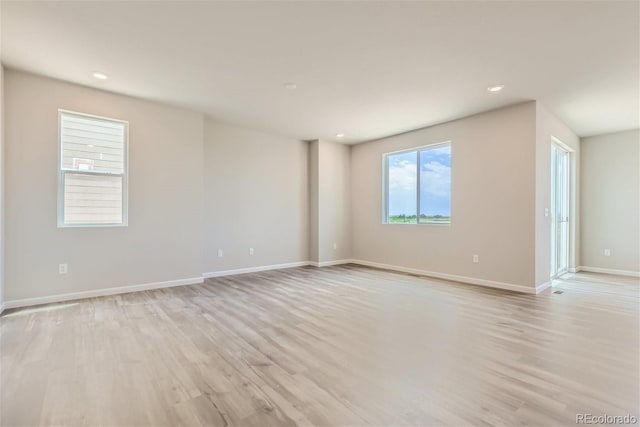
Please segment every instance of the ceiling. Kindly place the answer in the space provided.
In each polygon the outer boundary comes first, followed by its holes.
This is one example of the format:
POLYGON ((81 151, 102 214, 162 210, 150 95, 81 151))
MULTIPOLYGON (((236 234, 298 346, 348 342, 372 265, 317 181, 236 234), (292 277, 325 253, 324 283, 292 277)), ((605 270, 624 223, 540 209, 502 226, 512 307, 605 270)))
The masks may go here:
POLYGON ((192 2, 2 1, 1 6, 1 60, 5 66, 119 93, 165 102, 200 111, 220 120, 302 139, 321 139, 352 144, 439 123, 526 100, 539 100, 578 134, 585 136, 639 127, 640 64, 639 1, 613 1, 409 2, 192 2), (490 95, 488 85, 505 84, 503 92, 490 95), (111 77, 103 82, 92 77, 93 71, 102 71, 111 77), (295 82, 296 90, 285 89, 285 82, 295 82))

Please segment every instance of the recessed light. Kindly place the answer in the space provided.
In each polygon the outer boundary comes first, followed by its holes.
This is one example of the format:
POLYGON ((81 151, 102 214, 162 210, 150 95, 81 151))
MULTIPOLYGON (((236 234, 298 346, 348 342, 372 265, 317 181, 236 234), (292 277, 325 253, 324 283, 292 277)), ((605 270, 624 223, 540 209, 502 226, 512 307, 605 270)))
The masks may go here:
POLYGON ((94 72, 93 75, 96 79, 103 80, 109 79, 107 78, 109 77, 105 74, 101 72, 94 72))
POLYGON ((287 82, 283 84, 284 87, 289 90, 295 90, 297 88, 297 84, 293 82, 287 82))
POLYGON ((504 85, 494 85, 496 86, 491 86, 486 89, 491 93, 496 93, 501 91, 504 87, 504 85))
POLYGON ((343 138, 345 135, 346 134, 340 133, 339 133, 334 136, 337 138, 343 138))

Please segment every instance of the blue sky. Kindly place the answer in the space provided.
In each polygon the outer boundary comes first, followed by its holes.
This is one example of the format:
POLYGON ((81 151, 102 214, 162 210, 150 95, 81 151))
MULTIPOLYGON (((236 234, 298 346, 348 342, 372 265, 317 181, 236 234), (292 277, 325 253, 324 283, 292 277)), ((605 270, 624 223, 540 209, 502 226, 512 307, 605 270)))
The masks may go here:
MULTIPOLYGON (((444 146, 420 152, 421 187, 420 202, 420 213, 430 216, 435 215, 451 216, 451 202, 450 198, 451 184, 451 146, 444 146)), ((415 152, 388 155, 389 169, 389 215, 415 215, 416 211, 417 171, 417 157, 415 152)))

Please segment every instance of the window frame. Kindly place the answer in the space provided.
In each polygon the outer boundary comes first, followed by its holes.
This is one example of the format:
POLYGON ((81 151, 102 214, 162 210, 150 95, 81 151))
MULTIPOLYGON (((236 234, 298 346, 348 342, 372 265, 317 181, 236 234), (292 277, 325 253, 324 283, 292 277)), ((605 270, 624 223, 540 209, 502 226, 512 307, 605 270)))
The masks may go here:
POLYGON ((58 181, 57 214, 57 228, 91 228, 114 227, 128 227, 128 184, 129 166, 128 162, 129 158, 129 121, 85 113, 62 109, 58 109, 58 156, 57 169, 58 181), (94 119, 124 124, 123 173, 101 172, 95 171, 63 169, 62 117, 65 115, 74 115, 94 119), (74 175, 116 176, 122 176, 122 221, 118 223, 87 223, 75 224, 65 223, 64 217, 65 199, 65 176, 69 174, 74 175))
MULTIPOLYGON (((453 166, 453 145, 451 140, 448 140, 416 147, 388 152, 382 154, 383 175, 382 178, 383 191, 382 212, 382 225, 415 225, 438 226, 451 226, 453 219, 453 209, 451 213, 449 222, 435 223, 437 222, 420 222, 420 176, 421 172, 420 163, 420 152, 445 146, 450 147, 450 154, 452 166, 453 166), (416 223, 394 223, 389 221, 389 167, 388 156, 397 154, 416 152, 417 161, 416 178, 416 223)), ((453 195, 453 182, 450 183, 450 195, 453 195)), ((453 208, 453 202, 451 198, 451 208, 453 208)))

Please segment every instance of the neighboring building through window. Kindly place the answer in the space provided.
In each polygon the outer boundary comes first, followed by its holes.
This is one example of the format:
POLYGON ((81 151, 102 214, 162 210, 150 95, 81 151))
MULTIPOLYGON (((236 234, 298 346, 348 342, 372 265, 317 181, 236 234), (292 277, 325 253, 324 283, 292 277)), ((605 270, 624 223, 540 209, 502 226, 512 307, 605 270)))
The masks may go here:
POLYGON ((74 226, 120 226, 127 225, 127 152, 128 126, 127 122, 59 110, 59 160, 58 223, 59 227, 74 226))
POLYGON ((385 197, 384 222, 390 224, 451 224, 451 142, 442 143, 384 155, 385 179, 384 185, 385 197))

